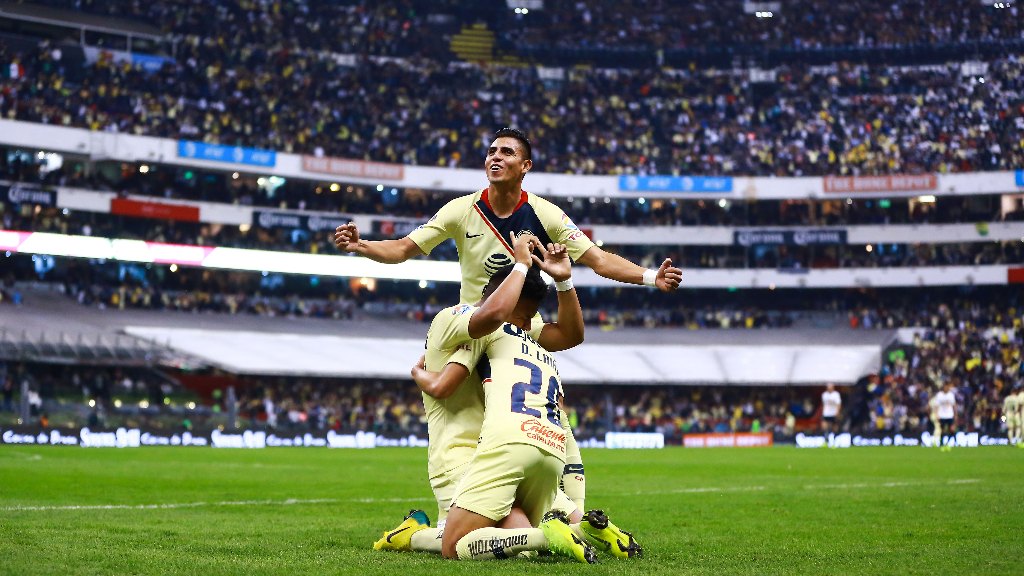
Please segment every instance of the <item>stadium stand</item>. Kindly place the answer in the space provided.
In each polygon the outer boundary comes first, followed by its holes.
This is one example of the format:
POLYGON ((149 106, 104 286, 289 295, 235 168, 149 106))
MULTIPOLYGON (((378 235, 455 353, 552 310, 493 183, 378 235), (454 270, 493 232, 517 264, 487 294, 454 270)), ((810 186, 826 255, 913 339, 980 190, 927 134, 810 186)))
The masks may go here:
POLYGON ((549 172, 593 173, 815 175, 877 174, 998 170, 1020 165, 1021 76, 1016 55, 984 62, 984 75, 965 73, 962 66, 882 67, 840 63, 822 70, 795 66, 779 69, 774 81, 754 89, 746 78, 725 71, 721 74, 680 71, 572 70, 557 86, 546 84, 530 69, 363 60, 351 68, 282 46, 272 54, 255 54, 239 45, 231 54, 196 42, 179 45, 186 52, 154 73, 100 57, 79 84, 65 77, 50 45, 25 54, 0 44, 0 58, 16 71, 3 79, 0 113, 5 118, 164 137, 198 139, 226 144, 397 163, 455 167, 478 167, 481 144, 494 125, 517 124, 541 143, 536 160, 549 172), (260 99, 273 103, 270 108, 250 105, 260 99), (382 88, 371 94, 365 87, 375 82, 382 88), (514 116, 504 99, 516 99, 514 116), (600 123, 594 114, 608 114, 600 123))
MULTIPOLYGON (((549 3, 527 14, 440 2, 115 2, 48 0, 0 4, 0 184, 3 230, 321 255, 335 254, 327 227, 261 225, 260 214, 359 221, 368 238, 398 237, 483 179, 460 180, 463 169, 479 169, 483 149, 496 126, 520 126, 534 138, 539 175, 527 178, 612 251, 648 265, 670 255, 697 282, 672 296, 579 282, 589 333, 581 351, 623 348, 622 365, 638 372, 579 370, 591 361, 566 353, 563 367, 580 400, 571 410, 581 437, 601 438, 606 431, 661 432, 673 443, 687 433, 762 431, 783 439, 818 427, 816 395, 827 380, 839 382, 845 397, 843 431, 918 434, 929 429, 929 398, 945 380, 957 387, 960 430, 999 434, 1001 397, 1023 380, 1020 283, 1024 214, 1024 77, 1021 73, 1022 24, 1016 6, 908 2, 793 0, 769 17, 745 13, 739 1, 694 4, 618 2, 549 3), (302 170, 245 161, 219 163, 134 149, 140 136, 284 157, 302 170), (591 177, 720 179, 735 195, 644 192, 621 179, 615 191, 593 190, 591 177), (382 162, 418 176, 387 179, 305 169, 308 160, 382 162), (191 219, 115 214, 111 201, 170 203, 200 215, 191 219), (842 241, 808 245, 746 237, 767 231, 790 234, 813 227, 841 235, 842 241), (702 369, 686 377, 671 376, 651 347, 668 343, 702 369), (812 357, 814 343, 863 350, 863 356, 832 357, 846 372, 812 357), (828 189, 830 178, 856 184, 869 175, 890 183, 866 194, 828 189), (760 382, 736 368, 754 360, 777 364, 778 378, 760 382), (750 284, 720 280, 701 285, 697 271, 749 274, 750 284), (828 286, 806 284, 812 270, 852 273, 828 286), (896 284, 878 284, 886 270, 906 272, 896 284), (924 178, 925 186, 890 184, 907 176, 924 178), (27 144, 22 131, 36 132, 46 144, 27 144), (440 169, 459 185, 418 170, 440 169), (765 278, 801 279, 787 288, 765 278), (793 188, 773 197, 767 183, 793 188), (946 267, 970 269, 949 281, 946 267), (552 192, 550 182, 581 193, 552 192)), ((4 424, 27 421, 98 426, 142 425, 163 430, 251 427, 288 431, 373 431, 386 436, 423 434, 422 406, 404 375, 422 343, 409 329, 457 298, 455 284, 211 269, 103 259, 77 259, 16 250, 0 257, 4 424), (351 358, 312 374, 315 360, 281 359, 281 350, 315 349, 356 337, 399 339, 410 357, 381 358, 392 372, 358 373, 351 358), (247 370, 217 339, 276 333, 296 342, 245 340, 278 366, 247 370)), ((455 260, 454 246, 431 253, 431 261, 455 260)))

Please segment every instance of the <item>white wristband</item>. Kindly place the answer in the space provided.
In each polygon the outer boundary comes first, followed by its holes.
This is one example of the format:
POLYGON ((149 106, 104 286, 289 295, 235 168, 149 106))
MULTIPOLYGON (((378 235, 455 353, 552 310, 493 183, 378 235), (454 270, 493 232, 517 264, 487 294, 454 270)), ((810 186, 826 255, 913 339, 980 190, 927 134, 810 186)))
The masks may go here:
POLYGON ((528 268, 526 264, 522 263, 516 263, 513 267, 512 272, 521 272, 525 276, 528 272, 528 268))
POLYGON ((559 281, 555 282, 555 287, 557 292, 564 292, 570 290, 574 288, 571 277, 563 281, 559 281))
POLYGON ((654 287, 656 286, 656 279, 658 271, 654 269, 650 269, 645 270, 643 274, 643 284, 647 286, 654 287))

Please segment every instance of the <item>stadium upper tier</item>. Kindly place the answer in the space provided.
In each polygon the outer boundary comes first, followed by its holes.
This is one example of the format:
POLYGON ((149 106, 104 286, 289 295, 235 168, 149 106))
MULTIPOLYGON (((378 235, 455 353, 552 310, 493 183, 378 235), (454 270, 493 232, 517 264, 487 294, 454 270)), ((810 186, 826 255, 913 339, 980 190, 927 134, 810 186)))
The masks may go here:
POLYGON ((610 0, 523 2, 531 8, 524 13, 510 5, 462 0, 339 1, 321 2, 309 0, 275 3, 244 1, 114 2, 102 0, 38 0, 28 4, 49 6, 121 19, 129 18, 179 38, 194 38, 216 44, 227 41, 244 47, 285 46, 294 51, 324 51, 347 54, 427 57, 443 61, 461 57, 553 65, 612 64, 619 66, 654 66, 662 62, 680 67, 695 63, 729 66, 737 59, 769 64, 778 61, 828 61, 837 57, 940 62, 972 52, 997 53, 1009 41, 1021 39, 1021 19, 1014 3, 968 2, 853 0, 840 3, 822 0, 749 3, 738 0, 707 2, 676 2, 668 0, 610 0), (476 52, 468 52, 459 44, 460 34, 478 40, 476 52))
POLYGON ((0 114, 3 118, 264 149, 421 166, 479 167, 490 136, 497 127, 508 125, 524 129, 534 141, 535 170, 561 174, 838 175, 875 175, 1004 170, 1024 165, 1021 135, 1024 80, 1017 55, 992 57, 981 63, 902 67, 852 65, 841 61, 825 66, 782 65, 761 82, 745 69, 662 68, 637 70, 574 67, 553 80, 536 67, 493 66, 418 59, 353 58, 341 61, 329 54, 298 51, 288 45, 262 44, 258 47, 209 40, 179 42, 176 57, 154 72, 115 61, 109 52, 91 51, 95 61, 82 69, 62 54, 82 47, 47 45, 29 49, 9 47, 0 40, 0 61, 9 63, 0 82, 0 114))

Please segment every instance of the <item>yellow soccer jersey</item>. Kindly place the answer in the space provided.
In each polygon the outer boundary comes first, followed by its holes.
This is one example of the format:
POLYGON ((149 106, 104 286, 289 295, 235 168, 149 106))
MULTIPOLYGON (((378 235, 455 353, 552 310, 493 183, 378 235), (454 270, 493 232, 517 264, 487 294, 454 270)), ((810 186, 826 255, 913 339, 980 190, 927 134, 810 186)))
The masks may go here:
POLYGON ((422 395, 428 422, 429 445, 428 450, 428 472, 430 479, 443 474, 471 460, 475 452, 484 415, 484 400, 479 377, 474 368, 481 352, 473 350, 479 346, 479 342, 471 339, 468 333, 469 320, 476 307, 467 305, 458 305, 441 310, 433 319, 427 335, 425 357, 425 366, 427 370, 439 372, 450 362, 460 363, 470 370, 471 374, 452 395, 444 399, 436 399, 426 394, 422 395))
POLYGON ((512 443, 533 445, 559 458, 564 462, 566 453, 566 437, 557 398, 563 393, 554 357, 519 327, 506 323, 496 331, 478 340, 483 346, 483 356, 477 366, 483 385, 485 400, 484 422, 481 428, 479 450, 484 451, 503 445, 512 443))
POLYGON ((438 245, 449 238, 455 241, 458 251, 462 277, 461 282, 460 302, 466 304, 477 303, 491 275, 498 269, 513 262, 513 251, 509 241, 509 233, 531 232, 544 243, 559 243, 567 245, 569 256, 575 261, 595 245, 560 208, 548 201, 533 194, 522 191, 520 203, 508 218, 499 218, 491 211, 487 188, 478 192, 456 198, 448 202, 425 224, 407 235, 425 253, 429 253, 438 245))
POLYGON ((1019 398, 1017 394, 1011 393, 1005 397, 1003 404, 1003 415, 1009 420, 1017 418, 1019 415, 1019 398))

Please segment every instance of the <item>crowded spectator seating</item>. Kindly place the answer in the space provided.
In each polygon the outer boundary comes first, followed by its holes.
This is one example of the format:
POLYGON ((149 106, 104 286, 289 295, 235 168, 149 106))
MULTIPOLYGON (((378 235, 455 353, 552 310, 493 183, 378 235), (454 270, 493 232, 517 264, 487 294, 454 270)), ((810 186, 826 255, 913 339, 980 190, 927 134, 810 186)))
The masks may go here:
POLYGON ((995 2, 964 2, 953 5, 914 0, 896 3, 874 0, 857 0, 838 4, 824 0, 793 0, 776 3, 755 3, 749 8, 739 0, 693 3, 638 0, 619 1, 603 0, 595 2, 547 2, 544 8, 519 17, 497 14, 508 51, 566 65, 581 61, 612 61, 623 65, 648 66, 662 63, 681 67, 691 62, 728 65, 739 59, 764 65, 782 62, 819 62, 845 58, 862 58, 877 61, 921 60, 941 61, 964 54, 964 48, 999 53, 1001 45, 1021 38, 1021 24, 1017 8, 1008 4, 1005 11, 995 2))
POLYGON ((454 56, 445 42, 457 30, 468 25, 484 25, 496 33, 496 50, 523 60, 551 65, 614 63, 623 66, 654 66, 662 63, 683 67, 690 63, 731 65, 736 58, 767 64, 778 61, 819 61, 838 58, 921 59, 943 61, 950 55, 960 56, 967 50, 998 53, 1000 47, 1022 36, 1018 10, 1013 2, 965 2, 953 6, 918 0, 893 3, 882 0, 855 0, 838 5, 826 0, 790 0, 770 9, 767 2, 748 9, 742 0, 690 3, 655 0, 549 2, 528 11, 453 0, 406 0, 386 2, 351 0, 323 3, 306 0, 280 4, 241 2, 110 3, 99 0, 35 0, 31 3, 146 23, 174 37, 232 38, 244 45, 263 44, 270 35, 294 50, 385 56, 428 56, 444 61, 454 56), (349 34, 327 34, 324 30, 346 30, 349 34))
MULTIPOLYGON (((752 81, 747 70, 728 64, 710 68, 689 64, 638 70, 581 67, 565 70, 561 80, 541 76, 535 67, 485 65, 433 58, 417 39, 425 28, 398 5, 337 11, 366 24, 342 23, 382 42, 404 46, 415 58, 357 58, 343 64, 325 47, 302 47, 303 42, 346 42, 347 34, 322 33, 291 36, 273 22, 296 17, 284 10, 241 18, 235 3, 189 3, 180 8, 157 2, 154 17, 183 29, 173 61, 154 73, 101 56, 78 81, 68 76, 60 48, 49 41, 30 51, 11 49, 0 38, 0 59, 10 71, 0 83, 0 117, 118 132, 413 165, 479 167, 484 142, 495 126, 516 125, 534 138, 536 167, 546 172, 581 174, 831 175, 955 172, 1007 169, 1021 164, 1022 81, 1019 52, 1010 45, 1020 41, 1019 18, 979 6, 962 12, 931 7, 925 13, 940 12, 957 24, 918 30, 919 11, 887 6, 859 22, 830 16, 833 38, 889 45, 898 37, 924 42, 931 36, 949 37, 969 48, 979 35, 1008 45, 1007 50, 986 56, 964 49, 963 58, 983 58, 979 68, 963 67, 962 62, 873 65, 837 57, 814 65, 792 61, 773 67, 768 81, 752 81), (202 16, 209 23, 192 29, 202 16), (890 27, 878 27, 877 16, 890 27)), ((610 4, 590 11, 604 13, 598 26, 619 25, 640 39, 650 22, 639 16, 622 19, 610 4)), ((794 42, 808 29, 822 30, 797 8, 788 20, 766 23, 794 42)), ((321 26, 325 22, 311 3, 298 5, 302 25, 321 26)), ((554 8, 551 27, 558 30, 575 19, 554 8)), ((514 42, 517 32, 535 38, 539 31, 528 27, 510 31, 503 41, 514 42)), ((700 10, 677 23, 688 29, 700 10)), ((701 31, 693 36, 714 45, 701 31)), ((369 47, 369 54, 390 52, 369 47)), ((659 26, 675 26, 668 17, 659 26)), ((753 20, 740 12, 734 18, 753 20)))

